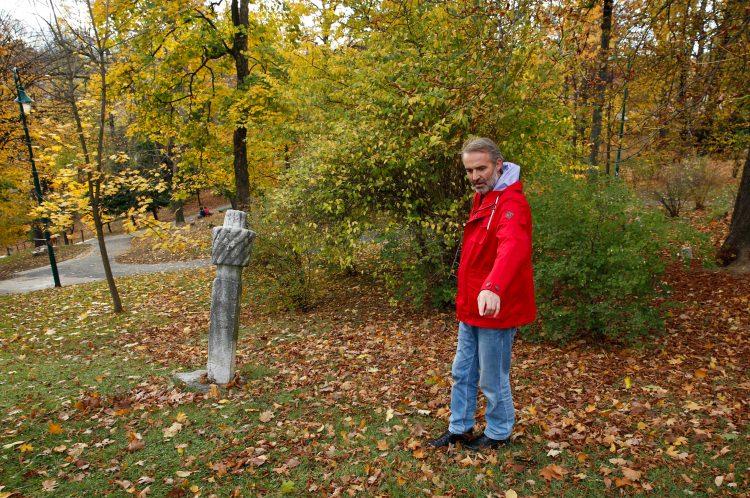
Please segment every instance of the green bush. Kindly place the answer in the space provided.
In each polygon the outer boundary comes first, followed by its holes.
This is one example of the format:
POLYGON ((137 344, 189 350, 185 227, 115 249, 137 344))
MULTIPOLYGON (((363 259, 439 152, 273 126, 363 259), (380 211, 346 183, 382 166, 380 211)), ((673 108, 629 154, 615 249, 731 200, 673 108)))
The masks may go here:
MULTIPOLYGON (((548 181, 534 185, 529 195, 534 221, 534 270, 539 319, 530 329, 537 337, 558 341, 566 341, 580 337, 601 338, 628 342, 663 326, 662 313, 653 300, 659 292, 659 282, 667 260, 678 252, 682 244, 694 237, 681 222, 666 219, 662 213, 646 207, 620 182, 604 178, 589 180, 560 175, 548 181)), ((696 239, 693 244, 697 248, 700 244, 696 239)))
POLYGON ((319 259, 319 250, 314 247, 311 231, 299 226, 279 198, 271 197, 263 207, 253 214, 249 225, 256 233, 251 261, 243 276, 246 286, 254 301, 272 310, 308 310, 314 307, 320 293, 320 281, 322 273, 319 259))
POLYGON ((441 235, 432 230, 423 230, 416 235, 421 226, 413 230, 389 232, 385 235, 379 263, 374 269, 374 273, 386 286, 394 300, 409 302, 419 307, 425 306, 443 309, 452 307, 455 301, 457 260, 452 264, 455 258, 459 234, 453 233, 441 235))

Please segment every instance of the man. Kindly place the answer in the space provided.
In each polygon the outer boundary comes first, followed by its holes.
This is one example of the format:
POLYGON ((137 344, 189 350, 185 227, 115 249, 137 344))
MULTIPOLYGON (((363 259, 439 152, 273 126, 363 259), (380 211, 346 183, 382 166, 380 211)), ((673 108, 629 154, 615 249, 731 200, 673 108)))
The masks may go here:
POLYGON ((530 209, 519 181, 520 169, 518 165, 504 161, 496 144, 488 138, 478 138, 467 141, 462 150, 462 162, 475 194, 468 222, 464 226, 456 302, 456 310, 459 323, 458 345, 452 368, 451 413, 448 431, 428 444, 433 447, 441 447, 460 442, 469 449, 495 448, 508 443, 515 421, 515 415, 509 378, 512 343, 518 327, 532 322, 536 316, 531 259, 531 240, 532 226, 530 209), (488 400, 485 414, 486 426, 483 436, 471 440, 474 428, 478 386, 488 400))

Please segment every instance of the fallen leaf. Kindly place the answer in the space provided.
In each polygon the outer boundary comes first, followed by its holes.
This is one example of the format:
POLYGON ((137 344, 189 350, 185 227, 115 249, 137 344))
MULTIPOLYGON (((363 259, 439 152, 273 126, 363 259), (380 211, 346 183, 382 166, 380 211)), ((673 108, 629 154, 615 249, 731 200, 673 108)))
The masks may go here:
POLYGON ((42 482, 42 489, 47 492, 50 492, 54 490, 57 486, 57 481, 54 479, 47 479, 42 482))
POLYGON ((512 489, 508 489, 505 493, 505 498, 517 498, 518 496, 516 491, 512 489))
POLYGON ((64 432, 61 425, 53 422, 49 422, 48 426, 48 430, 50 434, 57 435, 61 434, 64 432))
POLYGON ((379 451, 385 451, 388 449, 388 445, 386 441, 384 440, 378 440, 377 443, 377 447, 379 451))
POLYGON ((564 476, 568 471, 564 467, 554 464, 550 464, 542 469, 540 472, 540 475, 549 481, 554 480, 562 480, 564 476))
POLYGON ((621 469, 624 476, 626 478, 632 481, 637 481, 639 480, 641 476, 641 472, 627 467, 622 467, 621 469))
POLYGON ((274 413, 270 411, 266 411, 262 412, 259 418, 259 419, 262 423, 266 423, 273 419, 274 417, 274 413))
POLYGON ((127 451, 134 452, 143 449, 145 446, 145 444, 140 433, 136 433, 130 430, 127 435, 129 442, 127 447, 127 451))
POLYGON ((295 485, 294 481, 285 481, 281 484, 280 488, 280 492, 283 494, 291 494, 295 492, 295 485))
POLYGON ((174 422, 170 427, 163 429, 163 435, 164 439, 171 439, 183 428, 182 424, 178 422, 174 422))

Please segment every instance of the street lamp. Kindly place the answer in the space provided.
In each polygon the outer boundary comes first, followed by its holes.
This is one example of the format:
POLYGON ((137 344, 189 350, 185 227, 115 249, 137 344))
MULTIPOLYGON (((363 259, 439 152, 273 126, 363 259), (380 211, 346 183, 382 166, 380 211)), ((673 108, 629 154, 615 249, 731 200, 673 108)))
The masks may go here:
POLYGON ((13 100, 21 105, 21 109, 24 115, 29 115, 31 111, 31 105, 33 101, 25 92, 24 88, 19 86, 17 89, 18 93, 18 97, 13 100))
MULTIPOLYGON (((31 109, 32 100, 26 93, 21 83, 17 68, 13 67, 13 72, 18 97, 14 101, 19 104, 20 117, 23 125, 31 166, 36 198, 39 205, 43 202, 42 192, 37 170, 35 164, 31 142, 26 117, 30 113, 31 109)), ((44 235, 55 287, 61 287, 54 251, 50 239, 50 234, 48 228, 48 221, 44 220, 45 226, 44 235)))

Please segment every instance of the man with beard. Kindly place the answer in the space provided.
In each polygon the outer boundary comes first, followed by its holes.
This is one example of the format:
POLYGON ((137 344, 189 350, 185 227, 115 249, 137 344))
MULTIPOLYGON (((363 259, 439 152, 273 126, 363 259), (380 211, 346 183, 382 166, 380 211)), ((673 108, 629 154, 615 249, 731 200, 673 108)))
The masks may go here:
POLYGON ((464 227, 456 301, 456 309, 459 326, 457 350, 452 367, 451 413, 448 431, 428 443, 433 447, 443 447, 460 442, 469 449, 495 448, 508 443, 515 421, 515 414, 510 383, 511 350, 514 337, 518 327, 532 322, 536 316, 531 258, 532 248, 531 243, 532 225, 530 209, 522 190, 519 165, 504 161, 496 144, 487 137, 468 140, 461 152, 464 169, 475 193, 469 218, 464 227), (478 386, 488 400, 485 414, 486 426, 483 435, 475 439, 470 439, 474 429, 478 386))

